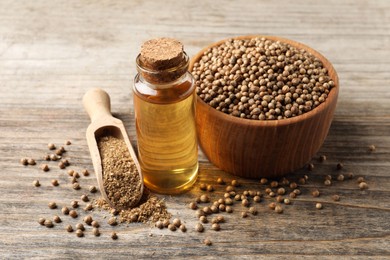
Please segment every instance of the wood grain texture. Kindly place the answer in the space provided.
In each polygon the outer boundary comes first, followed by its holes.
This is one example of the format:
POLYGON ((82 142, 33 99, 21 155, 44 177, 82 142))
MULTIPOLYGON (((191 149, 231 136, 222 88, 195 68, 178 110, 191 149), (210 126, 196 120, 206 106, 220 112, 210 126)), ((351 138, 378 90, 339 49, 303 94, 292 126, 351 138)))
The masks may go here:
MULTIPOLYGON (((222 113, 211 107, 198 97, 197 102, 197 115, 196 120, 200 146, 209 160, 219 168, 229 173, 246 178, 279 177, 285 175, 303 167, 318 151, 322 145, 328 133, 336 106, 339 89, 339 81, 338 76, 331 63, 322 55, 313 49, 301 43, 275 36, 249 35, 236 37, 233 39, 242 40, 265 37, 270 40, 283 42, 299 49, 303 49, 312 54, 322 62, 324 68, 328 69, 328 74, 335 84, 324 103, 312 110, 299 116, 282 120, 263 121, 259 120, 245 120, 222 113)), ((199 62, 205 52, 224 43, 226 39, 209 45, 200 51, 192 58, 189 69, 191 72, 195 63, 199 62)))
MULTIPOLYGON (((252 0, 244 1, 110 1, 106 0, 90 1, 22 1, 0 0, 0 9, 0 259, 27 258, 185 258, 260 258, 341 258, 364 259, 390 257, 390 135, 390 48, 390 2, 385 0, 371 1, 360 0, 330 1, 285 0, 281 1, 252 0), (302 187, 303 194, 286 207, 284 214, 277 215, 266 208, 271 199, 266 199, 258 205, 259 214, 245 219, 240 218, 241 205, 234 205, 235 214, 226 215, 227 221, 220 232, 213 232, 207 223, 205 233, 199 234, 192 230, 197 220, 186 204, 200 193, 198 186, 182 196, 165 196, 168 207, 174 216, 184 220, 189 230, 186 234, 155 229, 143 224, 123 225, 111 228, 103 218, 109 214, 96 210, 91 214, 101 222, 102 237, 94 238, 89 231, 83 239, 64 231, 65 223, 77 224, 85 214, 81 209, 79 219, 63 218, 64 222, 49 230, 37 224, 38 217, 50 217, 61 212, 48 209, 47 203, 54 200, 61 206, 79 198, 89 185, 97 185, 94 174, 80 179, 82 190, 72 190, 65 170, 60 170, 54 162, 50 164, 51 170, 45 174, 35 166, 23 166, 19 164, 20 157, 34 157, 40 165, 42 156, 48 153, 47 143, 52 142, 59 145, 68 139, 73 140, 66 155, 72 163, 71 168, 80 171, 85 168, 92 172, 92 165, 85 136, 89 119, 82 106, 82 96, 91 87, 102 87, 110 94, 113 114, 124 122, 134 147, 136 143, 132 97, 132 78, 136 75, 135 59, 142 41, 159 36, 175 37, 182 41, 190 57, 210 43, 230 37, 247 34, 276 35, 301 42, 316 49, 330 60, 339 75, 341 88, 334 119, 328 136, 318 154, 327 154, 328 160, 321 164, 314 159, 315 171, 299 170, 289 178, 293 179, 309 173, 310 181, 302 187), (339 161, 345 164, 343 172, 352 172, 357 176, 365 176, 369 185, 369 190, 361 191, 357 188, 356 180, 340 182, 328 187, 322 185, 325 174, 337 174, 335 166, 339 161), (321 195, 317 200, 308 195, 316 187, 320 187, 321 195), (113 242, 109 237, 110 230, 118 231, 119 240, 113 242), (313 210, 316 200, 323 202, 324 210, 313 210), (206 236, 213 241, 213 246, 207 247, 201 243, 206 236), (329 197, 336 193, 341 195, 341 202, 333 202, 329 197), (59 179, 60 187, 51 187, 50 179, 59 179), (366 150, 371 143, 378 147, 372 154, 366 150), (38 189, 31 184, 38 178, 43 185, 38 189)), ((228 180, 234 177, 214 167, 200 152, 200 182, 212 183, 218 190, 210 195, 213 199, 223 195, 222 188, 216 185, 217 176, 228 180)), ((244 184, 240 189, 264 189, 257 181, 237 178, 244 184)), ((98 194, 89 197, 97 198, 98 194)))

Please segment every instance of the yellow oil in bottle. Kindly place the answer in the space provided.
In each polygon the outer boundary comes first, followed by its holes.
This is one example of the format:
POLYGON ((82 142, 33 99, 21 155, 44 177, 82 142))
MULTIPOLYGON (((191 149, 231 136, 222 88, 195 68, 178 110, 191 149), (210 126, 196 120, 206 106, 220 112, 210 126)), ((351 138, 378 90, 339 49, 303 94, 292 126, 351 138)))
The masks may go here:
POLYGON ((195 105, 196 95, 194 91, 193 80, 190 75, 184 75, 179 83, 159 88, 154 88, 141 80, 137 74, 134 83, 134 101, 138 147, 138 154, 145 185, 150 189, 156 192, 167 194, 175 194, 183 192, 189 189, 196 180, 198 169, 198 152, 195 121, 195 105))

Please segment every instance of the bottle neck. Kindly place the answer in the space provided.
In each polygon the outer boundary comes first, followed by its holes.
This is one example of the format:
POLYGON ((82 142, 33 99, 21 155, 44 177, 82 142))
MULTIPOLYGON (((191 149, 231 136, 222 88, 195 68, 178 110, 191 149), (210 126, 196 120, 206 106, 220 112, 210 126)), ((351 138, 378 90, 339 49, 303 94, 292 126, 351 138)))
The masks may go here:
POLYGON ((185 75, 188 70, 189 62, 189 58, 188 56, 184 51, 183 60, 176 66, 160 70, 152 69, 142 62, 142 56, 140 55, 137 56, 136 61, 137 70, 139 74, 139 78, 147 84, 154 88, 159 89, 163 89, 167 88, 172 87, 172 85, 178 84, 185 76, 185 75))

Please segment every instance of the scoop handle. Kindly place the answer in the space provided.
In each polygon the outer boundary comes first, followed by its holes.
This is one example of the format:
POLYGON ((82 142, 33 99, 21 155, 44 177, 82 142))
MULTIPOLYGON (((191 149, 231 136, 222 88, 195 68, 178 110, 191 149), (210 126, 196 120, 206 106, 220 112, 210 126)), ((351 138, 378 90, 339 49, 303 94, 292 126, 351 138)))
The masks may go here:
POLYGON ((110 98, 107 92, 99 88, 94 88, 89 90, 84 94, 83 99, 83 103, 84 107, 88 114, 92 123, 100 118, 107 117, 107 116, 112 117, 111 112, 110 98))

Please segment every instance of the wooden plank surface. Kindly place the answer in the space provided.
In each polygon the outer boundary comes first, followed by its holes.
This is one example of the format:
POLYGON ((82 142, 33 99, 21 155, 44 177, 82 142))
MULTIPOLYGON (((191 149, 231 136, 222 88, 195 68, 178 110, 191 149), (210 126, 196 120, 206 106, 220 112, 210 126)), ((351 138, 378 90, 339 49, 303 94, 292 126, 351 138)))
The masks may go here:
MULTIPOLYGON (((298 257, 347 258, 390 258, 390 19, 390 1, 369 1, 319 1, 293 0, 273 1, 173 1, 23 1, 0 0, 0 259, 30 258, 197 258, 205 256, 212 258, 252 258, 259 257, 282 258, 298 257), (193 211, 186 207, 200 192, 198 186, 182 196, 164 196, 170 212, 185 221, 189 231, 185 233, 161 230, 142 224, 122 225, 112 228, 105 223, 107 213, 96 211, 92 214, 102 223, 102 236, 96 239, 89 231, 83 239, 65 232, 63 223, 49 230, 37 224, 38 217, 50 217, 61 212, 49 210, 46 204, 53 199, 60 205, 69 205, 71 200, 78 199, 88 185, 97 185, 94 175, 82 178, 80 191, 72 191, 65 171, 54 168, 45 174, 36 167, 19 165, 20 157, 40 158, 47 153, 47 142, 61 144, 68 139, 73 141, 67 154, 76 170, 93 169, 84 134, 90 120, 81 105, 82 95, 91 87, 103 87, 111 96, 113 113, 124 121, 134 146, 136 141, 132 100, 132 80, 135 75, 135 58, 143 41, 158 36, 174 37, 182 41, 191 56, 206 45, 218 40, 244 34, 276 35, 305 43, 325 55, 333 64, 339 75, 341 85, 338 105, 329 135, 319 154, 327 154, 328 160, 321 164, 314 159, 315 169, 312 173, 303 169, 289 176, 293 180, 307 173, 311 180, 301 188, 304 194, 296 199, 291 206, 286 206, 284 214, 278 215, 266 208, 270 198, 257 205, 260 214, 242 219, 239 214, 244 208, 235 204, 235 213, 226 215, 227 221, 220 232, 210 231, 208 223, 206 233, 194 233, 193 228, 197 221, 193 211), (357 187, 356 180, 337 182, 328 188, 322 185, 325 174, 337 174, 335 166, 339 161, 345 164, 343 171, 367 178, 369 189, 361 192, 357 187), (316 187, 320 187, 322 194, 317 200, 309 194, 316 187), (118 232, 119 239, 113 242, 108 236, 112 229, 118 232), (329 197, 337 192, 342 198, 339 202, 333 202, 329 197), (50 182, 54 177, 60 181, 60 187, 51 187, 50 182), (201 243, 207 237, 214 242, 210 248, 201 243), (314 210, 316 201, 323 202, 324 210, 314 210), (377 150, 373 153, 366 151, 369 144, 377 145, 377 150), (43 187, 35 188, 31 182, 39 178, 43 187)), ((223 196, 223 188, 215 184, 218 176, 230 181, 234 177, 217 169, 200 153, 200 182, 212 183, 218 190, 209 196, 216 198, 223 196)), ((265 189, 255 180, 238 179, 244 184, 240 189, 265 189)), ((80 221, 63 217, 66 223, 74 224, 80 221)))

